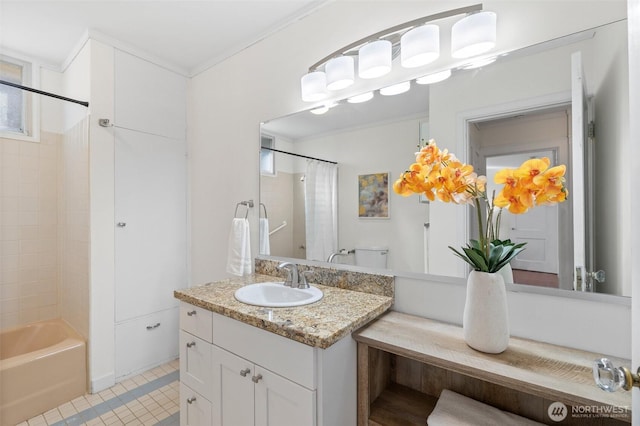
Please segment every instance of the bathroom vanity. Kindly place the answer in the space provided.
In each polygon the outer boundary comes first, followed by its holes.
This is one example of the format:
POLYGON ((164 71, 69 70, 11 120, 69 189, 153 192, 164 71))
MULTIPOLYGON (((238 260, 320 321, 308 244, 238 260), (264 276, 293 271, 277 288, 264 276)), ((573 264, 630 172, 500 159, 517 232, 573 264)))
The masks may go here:
POLYGON ((328 286, 316 285, 324 292, 322 300, 313 304, 291 308, 267 308, 245 304, 235 300, 234 293, 239 287, 258 282, 274 281, 274 276, 257 274, 177 291, 173 294, 180 300, 180 401, 181 425, 315 425, 320 426, 355 425, 357 416, 357 345, 351 337, 352 332, 388 310, 394 297, 328 286))
MULTIPOLYGON (((594 360, 602 355, 584 351, 513 337, 506 351, 500 354, 486 354, 473 350, 465 344, 460 327, 397 312, 388 312, 352 335, 358 343, 358 425, 424 425, 428 416, 434 409, 442 389, 449 389, 496 408, 523 416, 545 424, 556 424, 561 420, 563 425, 621 425, 630 423, 631 392, 606 393, 595 385, 591 368, 594 360), (553 421, 548 414, 552 403, 564 403, 566 418, 553 421)), ((616 365, 631 365, 629 360, 611 358, 616 365)))

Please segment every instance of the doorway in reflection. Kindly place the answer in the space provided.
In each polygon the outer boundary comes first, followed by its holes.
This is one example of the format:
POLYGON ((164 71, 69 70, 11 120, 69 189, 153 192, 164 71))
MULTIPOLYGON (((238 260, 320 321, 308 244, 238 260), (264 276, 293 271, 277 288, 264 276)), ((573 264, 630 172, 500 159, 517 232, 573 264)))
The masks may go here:
MULTIPOLYGON (((496 119, 473 122, 469 129, 469 141, 478 172, 487 176, 487 194, 499 193, 498 185, 494 184, 494 176, 500 170, 506 168, 517 168, 525 161, 531 158, 549 157, 552 166, 567 162, 560 159, 567 154, 569 142, 569 112, 567 108, 556 106, 496 119)), ((572 248, 568 243, 568 227, 564 226, 560 230, 560 205, 538 206, 524 214, 516 215, 503 210, 500 231, 500 239, 510 239, 518 243, 526 243, 526 249, 511 262, 515 283, 555 288, 559 288, 561 274, 570 272, 561 270, 562 261, 571 259, 570 254, 572 248)))

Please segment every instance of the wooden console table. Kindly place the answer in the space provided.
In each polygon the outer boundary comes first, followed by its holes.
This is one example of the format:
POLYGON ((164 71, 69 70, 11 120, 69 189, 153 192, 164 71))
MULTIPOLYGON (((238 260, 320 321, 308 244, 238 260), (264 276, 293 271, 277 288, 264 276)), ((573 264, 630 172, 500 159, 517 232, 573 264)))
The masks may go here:
MULTIPOLYGON (((546 410, 552 402, 563 402, 568 408, 568 416, 561 424, 566 425, 577 424, 618 425, 630 422, 631 393, 622 391, 607 393, 596 387, 592 374, 592 362, 603 355, 534 341, 511 337, 508 349, 499 355, 486 354, 473 350, 464 343, 461 327, 391 311, 352 335, 358 343, 358 425, 426 425, 426 419, 433 409, 442 390, 449 389, 493 406, 547 424, 558 424, 550 420, 546 410)), ((617 365, 630 366, 630 361, 609 357, 617 365)))

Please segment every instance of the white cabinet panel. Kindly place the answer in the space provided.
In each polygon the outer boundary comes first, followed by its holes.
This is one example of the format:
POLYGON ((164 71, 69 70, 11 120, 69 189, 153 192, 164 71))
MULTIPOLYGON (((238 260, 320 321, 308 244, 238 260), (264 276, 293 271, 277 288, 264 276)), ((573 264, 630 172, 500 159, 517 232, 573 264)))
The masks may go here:
POLYGON ((178 309, 174 308, 151 314, 137 319, 116 324, 115 331, 115 339, 116 379, 127 376, 175 359, 178 355, 178 309))
POLYGON ((260 377, 255 386, 255 426, 296 426, 300 425, 315 426, 316 422, 315 392, 301 386, 263 368, 256 366, 255 377, 260 377))
POLYGON ((180 333, 179 350, 180 358, 180 375, 181 381, 206 398, 211 400, 213 392, 213 380, 211 359, 212 355, 212 345, 205 341, 186 332, 181 330, 180 333))
POLYGON ((186 237, 187 233, 186 202, 186 171, 185 142, 116 128, 115 133, 115 227, 116 323, 178 305, 172 290, 187 286, 186 237))
POLYGON ((211 403, 206 399, 182 383, 180 385, 180 426, 207 426, 212 425, 211 408, 211 403))
POLYGON ((254 383, 252 379, 254 368, 253 364, 214 345, 212 354, 214 393, 212 401, 213 416, 214 424, 218 426, 254 426, 254 383))
POLYGON ((116 50, 115 57, 115 114, 114 119, 117 126, 127 128, 178 139, 186 139, 186 94, 187 86, 185 77, 127 53, 116 50))

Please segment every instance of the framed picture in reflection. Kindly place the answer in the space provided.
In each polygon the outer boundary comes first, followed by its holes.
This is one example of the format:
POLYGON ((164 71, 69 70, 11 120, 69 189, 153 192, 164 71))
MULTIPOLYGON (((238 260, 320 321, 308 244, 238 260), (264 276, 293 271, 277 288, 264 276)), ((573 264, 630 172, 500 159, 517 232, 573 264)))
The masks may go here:
POLYGON ((358 176, 358 218, 368 218, 389 219, 389 172, 383 172, 382 173, 364 174, 358 176))

